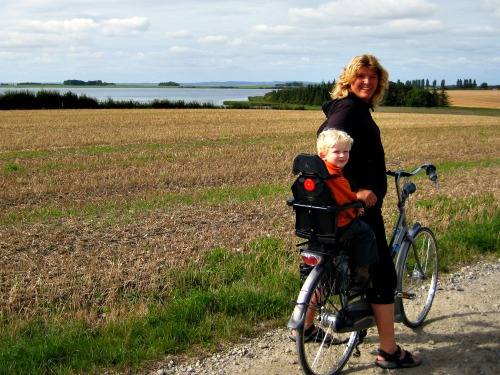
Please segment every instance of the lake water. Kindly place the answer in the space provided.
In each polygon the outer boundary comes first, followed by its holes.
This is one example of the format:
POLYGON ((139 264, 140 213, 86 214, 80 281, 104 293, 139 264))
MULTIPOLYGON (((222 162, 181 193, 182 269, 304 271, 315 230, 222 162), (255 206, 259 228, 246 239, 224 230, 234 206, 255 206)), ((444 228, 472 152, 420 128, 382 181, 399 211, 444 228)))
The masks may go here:
POLYGON ((27 88, 12 88, 0 87, 0 94, 6 91, 12 91, 27 90, 36 92, 40 90, 54 90, 63 94, 70 91, 78 95, 85 95, 96 99, 100 101, 110 98, 116 101, 136 101, 142 103, 150 102, 156 99, 161 100, 168 100, 172 101, 183 100, 187 102, 195 101, 201 103, 211 102, 216 105, 223 105, 223 101, 247 101, 249 96, 262 96, 273 89, 219 88, 163 88, 159 87, 143 88, 111 88, 107 87, 97 88, 27 88))

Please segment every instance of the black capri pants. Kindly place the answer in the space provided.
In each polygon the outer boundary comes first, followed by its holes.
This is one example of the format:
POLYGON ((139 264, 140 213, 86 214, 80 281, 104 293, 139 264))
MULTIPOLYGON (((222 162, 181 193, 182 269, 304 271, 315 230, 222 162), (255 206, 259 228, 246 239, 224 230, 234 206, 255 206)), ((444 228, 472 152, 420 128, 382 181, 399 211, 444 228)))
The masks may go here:
POLYGON ((377 205, 366 210, 364 215, 361 219, 371 226, 375 234, 378 251, 378 262, 369 266, 369 270, 373 288, 368 291, 367 296, 370 303, 381 304, 390 304, 394 303, 394 295, 397 284, 397 277, 395 267, 390 255, 389 248, 387 242, 384 223, 382 213, 381 206, 377 205))

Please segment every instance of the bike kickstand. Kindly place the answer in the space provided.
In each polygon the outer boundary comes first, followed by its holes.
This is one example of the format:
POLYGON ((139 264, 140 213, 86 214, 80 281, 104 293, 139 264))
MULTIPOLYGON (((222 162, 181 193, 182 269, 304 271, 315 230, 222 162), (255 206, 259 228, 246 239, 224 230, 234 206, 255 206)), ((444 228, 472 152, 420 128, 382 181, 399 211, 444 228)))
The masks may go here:
POLYGON ((353 356, 356 357, 360 357, 361 353, 359 347, 359 345, 363 343, 364 339, 365 338, 367 334, 367 329, 360 331, 357 342, 355 346, 353 356))

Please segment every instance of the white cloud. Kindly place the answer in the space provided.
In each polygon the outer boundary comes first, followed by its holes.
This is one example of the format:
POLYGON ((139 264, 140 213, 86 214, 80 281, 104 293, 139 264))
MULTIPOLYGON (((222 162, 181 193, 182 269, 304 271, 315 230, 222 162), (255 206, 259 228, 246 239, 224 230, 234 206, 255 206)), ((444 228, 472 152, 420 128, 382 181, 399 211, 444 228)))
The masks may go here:
POLYGON ((434 19, 426 20, 409 19, 399 19, 390 21, 383 25, 385 27, 382 27, 384 35, 392 35, 396 36, 399 34, 417 35, 421 36, 423 34, 433 34, 438 33, 444 30, 442 23, 438 20, 432 20, 434 19))
POLYGON ((500 29, 494 27, 490 25, 470 25, 472 26, 461 29, 457 29, 456 32, 458 34, 463 34, 469 36, 488 36, 490 35, 495 36, 495 35, 500 37, 500 29))
POLYGON ((354 22, 363 22, 374 23, 383 20, 406 18, 418 18, 430 16, 437 6, 425 0, 359 0, 355 1, 347 0, 338 0, 321 4, 316 8, 296 8, 290 9, 289 14, 291 18, 295 22, 317 22, 341 24, 351 24, 354 22))
POLYGON ((252 31, 255 33, 259 33, 268 35, 269 34, 287 34, 294 30, 296 28, 295 27, 288 25, 277 25, 273 26, 269 25, 265 25, 261 24, 262 25, 256 25, 252 27, 252 31))
POLYGON ((97 20, 85 18, 76 18, 68 20, 46 20, 48 21, 32 20, 22 21, 19 28, 27 33, 32 32, 54 34, 77 34, 98 33, 104 35, 124 35, 137 34, 146 31, 150 26, 148 19, 144 17, 132 17, 124 19, 115 19, 97 20))
POLYGON ((500 18, 500 0, 483 0, 483 4, 482 5, 485 10, 492 13, 494 17, 500 18))
POLYGON ((199 38, 199 42, 202 44, 225 44, 229 41, 229 37, 222 35, 209 35, 201 38, 199 38))
POLYGON ((68 78, 67 74, 96 77, 108 82, 145 82, 144 71, 151 81, 163 79, 166 70, 172 79, 179 82, 202 81, 224 78, 228 80, 309 80, 318 81, 334 79, 350 58, 361 53, 368 52, 377 55, 388 68, 392 79, 412 79, 427 74, 453 81, 464 74, 483 82, 500 83, 500 66, 494 63, 500 49, 500 0, 461 0, 460 4, 435 0, 320 0, 312 1, 286 0, 245 2, 229 0, 169 2, 158 0, 145 0, 138 2, 123 0, 3 0, 0 22, 0 81, 61 81, 68 78))
POLYGON ((168 49, 168 52, 175 54, 185 54, 194 52, 194 50, 190 48, 181 46, 173 46, 168 49))
POLYGON ((180 30, 172 32, 167 32, 166 35, 167 38, 187 38, 191 37, 191 32, 185 29, 181 29, 183 30, 180 30))
POLYGON ((150 23, 147 18, 143 17, 130 17, 132 18, 120 19, 114 19, 104 20, 99 23, 101 27, 99 31, 105 35, 117 36, 130 35, 137 35, 149 29, 150 23))
POLYGON ((24 30, 34 32, 51 33, 55 34, 66 33, 75 33, 92 31, 98 29, 99 26, 98 23, 91 19, 87 19, 75 18, 77 19, 65 20, 61 21, 57 20, 39 21, 40 20, 33 21, 29 20, 23 23, 24 30))

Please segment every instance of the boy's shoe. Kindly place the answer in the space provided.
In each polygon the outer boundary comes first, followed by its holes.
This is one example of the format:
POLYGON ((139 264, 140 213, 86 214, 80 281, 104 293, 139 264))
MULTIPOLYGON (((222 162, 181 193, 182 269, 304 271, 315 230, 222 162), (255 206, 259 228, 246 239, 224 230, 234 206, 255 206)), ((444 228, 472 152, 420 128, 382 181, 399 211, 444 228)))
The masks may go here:
MULTIPOLYGON (((304 343, 310 342, 312 341, 321 343, 321 342, 326 345, 331 343, 333 338, 331 335, 326 333, 322 328, 318 327, 317 328, 314 324, 307 328, 304 332, 304 343)), ((292 341, 296 341, 296 336, 290 333, 289 337, 292 341)))

